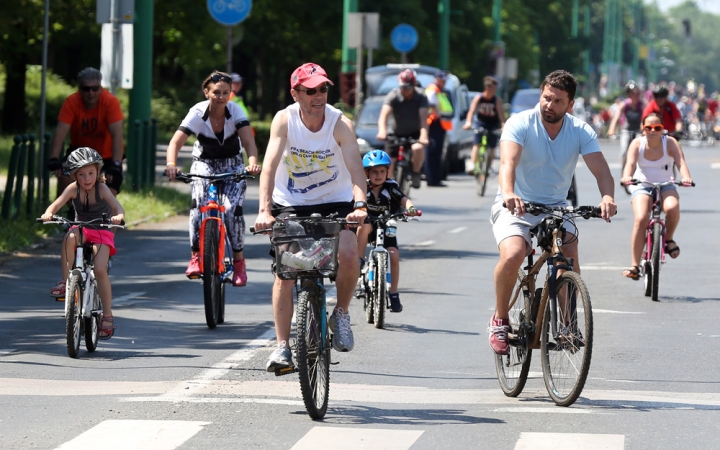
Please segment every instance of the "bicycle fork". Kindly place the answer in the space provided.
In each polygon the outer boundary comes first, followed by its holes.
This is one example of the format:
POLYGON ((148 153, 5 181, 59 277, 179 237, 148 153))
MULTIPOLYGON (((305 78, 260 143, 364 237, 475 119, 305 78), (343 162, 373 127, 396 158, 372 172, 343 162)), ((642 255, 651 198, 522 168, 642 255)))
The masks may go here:
MULTIPOLYGON (((557 341, 559 337, 558 329, 557 325, 558 321, 558 303, 556 287, 557 273, 560 270, 573 271, 573 261, 568 259, 563 256, 551 256, 547 258, 548 270, 548 299, 550 310, 551 330, 553 338, 557 341), (555 261, 561 261, 561 264, 555 265, 555 261)), ((576 309, 576 296, 572 294, 568 305, 565 305, 564 315, 571 316, 576 309)))

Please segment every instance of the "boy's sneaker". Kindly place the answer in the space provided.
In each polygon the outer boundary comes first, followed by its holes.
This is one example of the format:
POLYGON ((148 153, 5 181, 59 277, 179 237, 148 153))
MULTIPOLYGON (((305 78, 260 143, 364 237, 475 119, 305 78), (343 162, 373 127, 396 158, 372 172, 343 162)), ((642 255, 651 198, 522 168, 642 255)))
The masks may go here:
POLYGON ((401 302, 400 303, 399 293, 396 292, 392 292, 388 294, 390 301, 390 308, 392 312, 398 313, 402 311, 403 309, 401 302))
POLYGON ((508 355, 508 332, 510 328, 508 319, 496 319, 494 313, 491 318, 490 323, 487 329, 489 336, 489 343, 492 349, 496 354, 503 355, 508 355))
POLYGON ((411 184, 413 189, 417 189, 421 187, 421 174, 417 172, 413 172, 412 175, 412 184, 411 184))
POLYGON ((189 278, 199 278, 202 274, 200 270, 200 265, 199 254, 192 254, 190 261, 186 270, 186 276, 189 278))
POLYGON ((350 317, 349 313, 345 313, 341 307, 336 307, 329 320, 329 325, 332 331, 332 345, 335 350, 341 352, 350 352, 354 347, 354 340, 352 331, 350 325, 350 317))
POLYGON ((295 366, 292 360, 292 353, 290 349, 287 345, 286 341, 281 341, 276 348, 271 354, 267 362, 266 368, 267 372, 273 373, 277 370, 295 366))

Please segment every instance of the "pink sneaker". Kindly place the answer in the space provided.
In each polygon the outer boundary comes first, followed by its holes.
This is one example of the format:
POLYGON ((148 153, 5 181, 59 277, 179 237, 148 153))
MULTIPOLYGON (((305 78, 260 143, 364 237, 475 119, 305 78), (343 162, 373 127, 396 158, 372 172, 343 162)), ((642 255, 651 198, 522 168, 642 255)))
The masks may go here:
POLYGON ((489 336, 489 342, 492 349, 496 354, 503 355, 507 355, 509 346, 508 343, 509 320, 505 319, 496 319, 494 314, 491 318, 490 323, 487 329, 489 336))
POLYGON ((186 270, 186 276, 189 278, 199 278, 202 274, 200 269, 200 265, 199 254, 192 254, 190 261, 186 270))
POLYGON ((241 260, 236 260, 233 265, 233 277, 232 282, 233 286, 245 286, 247 282, 246 268, 245 263, 245 259, 241 260))

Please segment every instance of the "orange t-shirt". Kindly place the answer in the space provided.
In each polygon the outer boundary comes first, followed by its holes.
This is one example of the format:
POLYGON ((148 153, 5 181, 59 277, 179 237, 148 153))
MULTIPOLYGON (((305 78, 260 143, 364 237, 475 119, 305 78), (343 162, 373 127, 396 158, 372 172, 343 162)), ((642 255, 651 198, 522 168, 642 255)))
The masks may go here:
POLYGON ((97 106, 89 110, 84 107, 81 94, 77 92, 69 96, 64 102, 58 117, 58 121, 71 125, 70 136, 70 146, 75 147, 89 147, 94 149, 105 159, 112 159, 112 137, 109 131, 108 125, 124 119, 118 99, 108 91, 101 89, 97 106))

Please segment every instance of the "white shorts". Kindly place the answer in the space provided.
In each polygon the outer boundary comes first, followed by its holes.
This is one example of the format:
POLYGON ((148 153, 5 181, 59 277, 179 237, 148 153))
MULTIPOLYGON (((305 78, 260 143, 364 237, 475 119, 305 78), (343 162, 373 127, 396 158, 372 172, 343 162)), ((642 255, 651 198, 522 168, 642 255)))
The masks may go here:
MULTIPOLYGON (((518 217, 513 214, 502 204, 503 200, 498 200, 492 205, 490 221, 493 226, 493 233, 498 246, 504 240, 513 236, 522 236, 531 247, 532 245, 530 230, 538 225, 549 214, 543 214, 536 216, 527 213, 522 217, 518 217)), ((564 225, 566 232, 577 236, 577 229, 571 221, 566 221, 564 225)))

